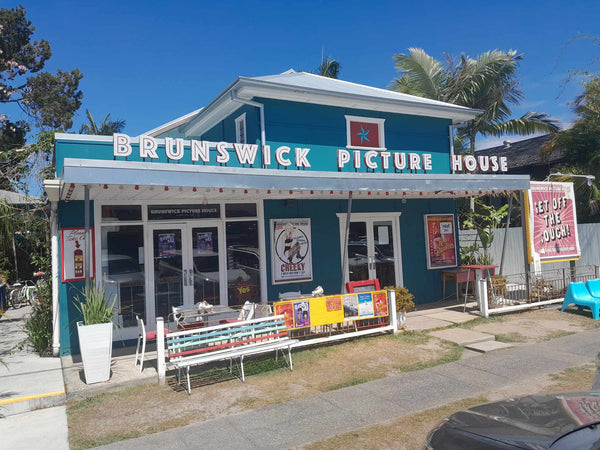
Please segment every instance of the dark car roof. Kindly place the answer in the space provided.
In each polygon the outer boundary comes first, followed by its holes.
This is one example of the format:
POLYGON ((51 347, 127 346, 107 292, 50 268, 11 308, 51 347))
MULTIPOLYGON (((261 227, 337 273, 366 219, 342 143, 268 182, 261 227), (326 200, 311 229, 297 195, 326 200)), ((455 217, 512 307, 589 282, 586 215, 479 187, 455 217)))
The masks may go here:
POLYGON ((533 395, 486 404, 455 413, 447 421, 446 426, 521 448, 548 448, 559 438, 582 426, 600 421, 600 393, 583 392, 551 395, 533 395))

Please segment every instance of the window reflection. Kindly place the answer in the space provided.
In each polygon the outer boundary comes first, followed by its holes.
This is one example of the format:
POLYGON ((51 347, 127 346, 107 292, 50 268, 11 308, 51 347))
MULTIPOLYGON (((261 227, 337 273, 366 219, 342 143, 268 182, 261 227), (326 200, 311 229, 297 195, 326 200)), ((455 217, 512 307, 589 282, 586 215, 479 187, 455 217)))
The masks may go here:
POLYGON ((145 281, 143 251, 143 226, 102 226, 102 266, 103 282, 108 299, 117 298, 116 306, 120 323, 123 327, 136 326, 136 313, 145 319, 145 281))
POLYGON ((228 305, 242 305, 245 301, 260 302, 261 297, 260 286, 260 257, 258 247, 258 221, 242 221, 240 222, 227 222, 226 227, 227 261, 228 305))

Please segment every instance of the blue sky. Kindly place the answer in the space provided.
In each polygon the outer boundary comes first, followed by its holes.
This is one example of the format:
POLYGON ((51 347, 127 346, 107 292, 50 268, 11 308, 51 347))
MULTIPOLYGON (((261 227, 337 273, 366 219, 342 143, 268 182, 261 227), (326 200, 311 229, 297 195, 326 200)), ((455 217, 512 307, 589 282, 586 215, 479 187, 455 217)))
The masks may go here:
MULTIPOLYGON (((75 119, 74 131, 85 121, 85 108, 89 109, 99 122, 109 111, 112 118, 127 120, 126 134, 136 135, 207 104, 238 76, 257 76, 283 72, 289 68, 312 70, 319 65, 323 45, 326 55, 338 59, 342 65, 340 79, 385 88, 396 75, 392 58, 395 53, 407 52, 408 47, 420 47, 438 59, 444 58, 444 53, 476 55, 491 49, 515 49, 525 54, 518 75, 525 98, 521 106, 513 109, 515 117, 529 110, 546 112, 565 122, 575 118, 568 104, 581 88, 573 82, 562 91, 561 86, 570 69, 599 70, 599 64, 590 63, 599 55, 599 48, 588 41, 572 38, 579 33, 600 35, 600 1, 556 1, 452 2, 446 1, 408 2, 392 1, 370 2, 267 1, 255 2, 228 1, 167 2, 145 1, 44 1, 24 1, 29 18, 36 27, 36 37, 49 40, 54 55, 47 65, 48 70, 79 68, 85 74, 80 86, 84 93, 83 105, 75 119)), ((15 7, 19 2, 4 1, 3 7, 15 7)), ((11 117, 20 118, 16 111, 11 117)))

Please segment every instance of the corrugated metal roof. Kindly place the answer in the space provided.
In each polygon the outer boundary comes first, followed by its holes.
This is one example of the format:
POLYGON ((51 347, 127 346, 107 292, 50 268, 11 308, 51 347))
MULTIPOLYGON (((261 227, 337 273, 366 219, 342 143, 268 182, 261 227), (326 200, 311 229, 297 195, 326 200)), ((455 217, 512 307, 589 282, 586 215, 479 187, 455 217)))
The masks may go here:
POLYGON ((566 150, 561 148, 554 149, 551 151, 543 151, 552 138, 552 135, 544 135, 515 142, 507 142, 502 145, 476 151, 476 156, 506 156, 508 159, 508 169, 510 170, 539 165, 555 164, 564 162, 569 160, 566 150))
POLYGON ((447 106, 466 111, 470 111, 470 109, 465 107, 425 98, 388 90, 331 78, 305 72, 297 72, 292 69, 280 74, 249 78, 251 79, 264 81, 302 88, 325 90, 333 93, 337 93, 370 97, 374 99, 383 99, 405 101, 427 105, 447 106))
POLYGON ((36 197, 25 194, 9 191, 4 190, 0 190, 0 200, 3 200, 10 204, 30 204, 41 203, 41 199, 38 197, 36 197))

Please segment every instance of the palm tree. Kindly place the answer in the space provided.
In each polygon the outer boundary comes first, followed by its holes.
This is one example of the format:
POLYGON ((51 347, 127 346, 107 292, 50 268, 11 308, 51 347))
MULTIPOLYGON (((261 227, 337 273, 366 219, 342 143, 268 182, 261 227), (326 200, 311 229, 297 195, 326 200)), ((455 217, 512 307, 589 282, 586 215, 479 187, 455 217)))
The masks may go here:
POLYGON ((86 113, 89 123, 82 125, 80 129, 80 134, 101 135, 112 135, 113 133, 117 133, 123 130, 127 121, 121 120, 109 121, 110 113, 106 114, 101 124, 98 126, 95 121, 91 113, 86 108, 86 113))
POLYGON ((327 59, 323 59, 320 65, 317 69, 315 73, 325 77, 337 79, 339 75, 341 68, 341 64, 337 60, 327 56, 327 59))
POLYGON ((523 56, 512 50, 508 52, 496 50, 484 53, 473 59, 463 54, 458 60, 448 57, 445 65, 418 48, 409 48, 409 54, 394 54, 395 65, 401 75, 392 82, 392 90, 482 110, 482 114, 475 119, 468 122, 466 127, 459 129, 457 137, 462 142, 467 141, 470 153, 474 155, 477 134, 499 136, 507 133, 525 135, 537 132, 553 133, 559 131, 558 122, 544 113, 528 112, 518 119, 510 119, 512 114, 509 105, 518 105, 523 96, 519 88, 515 72, 523 56))

